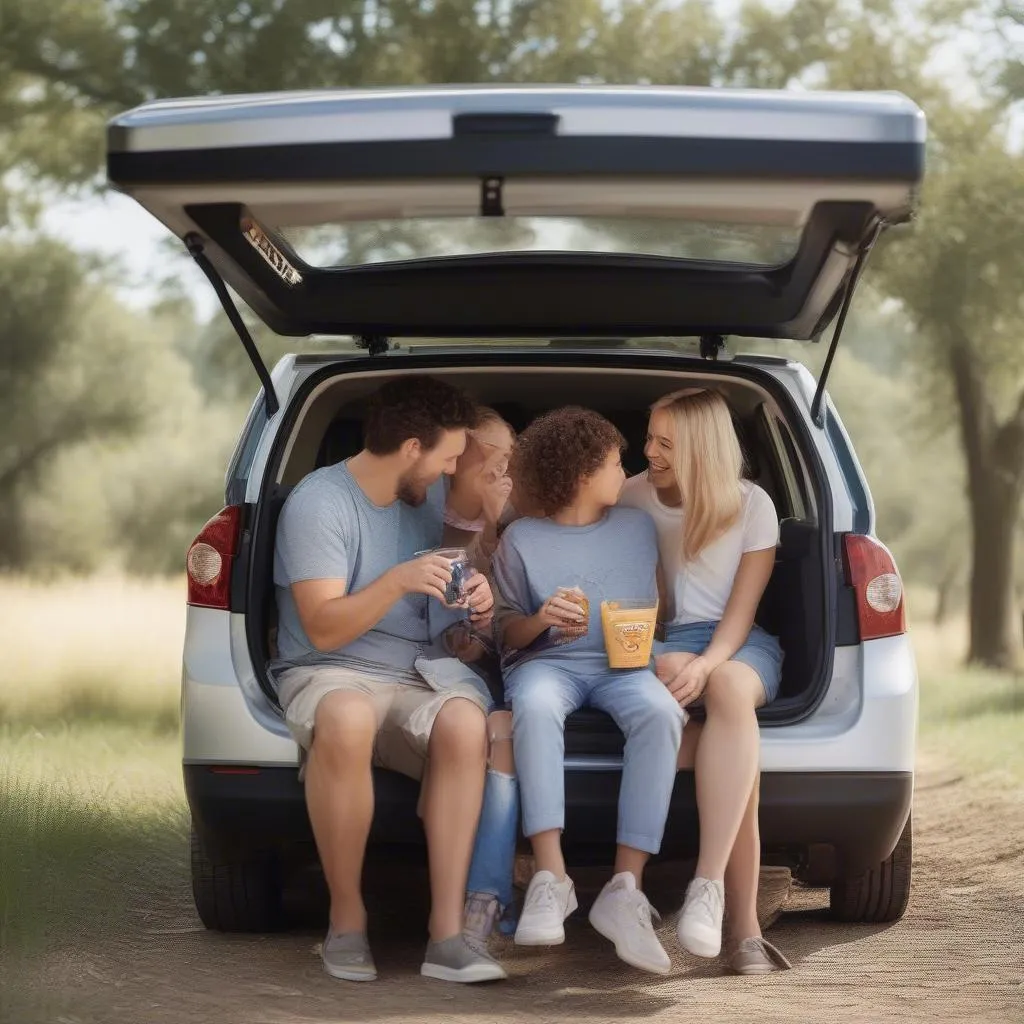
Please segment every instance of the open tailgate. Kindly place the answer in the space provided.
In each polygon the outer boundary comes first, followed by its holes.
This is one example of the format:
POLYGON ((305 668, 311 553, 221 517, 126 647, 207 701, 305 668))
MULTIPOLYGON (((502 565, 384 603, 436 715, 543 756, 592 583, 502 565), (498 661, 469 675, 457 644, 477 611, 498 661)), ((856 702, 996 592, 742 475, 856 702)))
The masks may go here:
POLYGON ((925 128, 922 111, 900 94, 843 94, 642 87, 445 87, 370 91, 325 91, 152 102, 113 119, 108 130, 108 179, 206 256, 218 272, 275 331, 287 335, 559 337, 728 335, 815 339, 836 313, 860 253, 881 228, 910 217, 923 172, 925 128))

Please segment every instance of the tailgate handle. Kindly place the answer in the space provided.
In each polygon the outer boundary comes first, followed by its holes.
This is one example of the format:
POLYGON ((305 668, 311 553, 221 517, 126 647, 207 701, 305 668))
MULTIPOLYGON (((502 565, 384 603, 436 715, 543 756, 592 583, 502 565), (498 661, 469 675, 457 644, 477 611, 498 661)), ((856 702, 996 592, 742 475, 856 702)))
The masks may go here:
POLYGON ((560 116, 552 113, 530 113, 496 112, 494 113, 457 113, 452 116, 453 137, 461 137, 475 135, 510 135, 551 136, 556 134, 560 116))

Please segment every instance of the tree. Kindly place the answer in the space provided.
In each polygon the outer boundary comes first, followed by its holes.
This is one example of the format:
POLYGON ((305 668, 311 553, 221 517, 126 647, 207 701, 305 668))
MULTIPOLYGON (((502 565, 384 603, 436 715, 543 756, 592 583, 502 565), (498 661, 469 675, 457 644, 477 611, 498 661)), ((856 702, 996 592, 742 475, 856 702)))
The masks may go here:
POLYGON ((918 328, 918 362, 928 376, 936 417, 956 420, 966 463, 967 494, 971 513, 970 660, 1006 667, 1015 662, 1017 648, 1013 594, 1015 543, 1024 485, 1024 348, 1024 295, 1019 284, 1024 277, 1024 159, 1009 150, 1003 125, 994 116, 975 116, 950 129, 935 153, 935 169, 928 181, 914 243, 884 262, 886 281, 918 328))
MULTIPOLYGON (((78 389, 106 396, 104 400, 125 403, 132 417, 130 433, 118 425, 107 431, 62 430, 48 458, 39 464, 30 484, 7 496, 3 509, 16 523, 15 541, 5 552, 5 567, 40 574, 92 571, 113 566, 138 574, 178 572, 189 543, 223 497, 223 474, 248 404, 221 394, 214 403, 197 385, 194 367, 182 346, 198 329, 190 306, 170 303, 144 315, 127 311, 102 291, 90 292, 76 307, 76 329, 65 334, 58 359, 45 371, 59 387, 47 390, 48 405, 56 416, 82 406, 70 399, 78 389)), ((30 423, 41 423, 45 417, 37 411, 30 423)))
POLYGON ((47 238, 19 243, 9 239, 0 254, 0 362, 0 468, 0 568, 16 567, 24 552, 20 501, 38 481, 47 464, 62 447, 94 437, 125 433, 137 425, 143 411, 133 388, 131 339, 123 326, 116 326, 120 311, 110 297, 90 283, 75 253, 47 238))
POLYGON ((0 23, 0 150, 26 174, 67 184, 92 180, 99 165, 102 121, 117 110, 154 97, 216 92, 433 82, 566 81, 900 89, 925 106, 936 142, 921 224, 890 260, 883 254, 872 277, 877 291, 901 303, 923 342, 911 354, 941 409, 955 410, 965 455, 972 522, 972 659, 1007 664, 1014 648, 1008 623, 1014 522, 1019 514, 1018 431, 1024 412, 1016 391, 1023 367, 1006 353, 1019 333, 1020 165, 1003 128, 1005 110, 1024 90, 1014 46, 1024 19, 1019 0, 793 0, 784 6, 767 0, 745 0, 730 19, 710 0, 483 0, 188 0, 5 0, 0 23), (985 34, 987 44, 969 62, 985 103, 929 67, 940 46, 955 46, 965 30, 985 34), (36 129, 43 118, 57 119, 74 144, 67 148, 36 129))

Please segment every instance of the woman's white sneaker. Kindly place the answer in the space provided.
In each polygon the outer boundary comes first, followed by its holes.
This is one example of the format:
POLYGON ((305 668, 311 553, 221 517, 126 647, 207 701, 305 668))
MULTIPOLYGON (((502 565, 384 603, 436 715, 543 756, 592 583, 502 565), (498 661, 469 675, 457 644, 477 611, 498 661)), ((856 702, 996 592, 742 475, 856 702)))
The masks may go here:
POLYGON ((591 909, 589 919, 596 931, 613 943, 620 959, 636 968, 658 974, 669 974, 672 962, 654 932, 652 916, 658 917, 643 892, 637 889, 634 876, 627 871, 617 875, 604 887, 591 909))
POLYGON ((578 906, 573 884, 568 877, 559 882, 553 872, 539 871, 533 877, 528 887, 514 940, 516 944, 530 946, 563 944, 565 937, 563 922, 578 906))
POLYGON ((711 958, 719 956, 721 950, 724 909, 724 887, 722 882, 695 877, 688 887, 683 907, 677 923, 677 937, 683 947, 696 956, 711 958))

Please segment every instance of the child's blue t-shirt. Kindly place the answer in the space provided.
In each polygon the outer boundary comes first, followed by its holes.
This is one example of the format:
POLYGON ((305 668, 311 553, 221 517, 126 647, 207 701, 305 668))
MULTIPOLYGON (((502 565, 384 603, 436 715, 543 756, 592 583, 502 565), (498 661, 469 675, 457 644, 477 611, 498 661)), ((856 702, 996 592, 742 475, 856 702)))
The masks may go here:
POLYGON ((608 663, 603 640, 600 606, 602 601, 641 599, 657 600, 658 539, 654 521, 644 510, 619 506, 610 508, 602 519, 588 526, 566 526, 549 519, 520 518, 507 528, 492 562, 496 603, 496 630, 502 657, 502 670, 506 674, 525 661, 542 655, 545 660, 570 660, 575 672, 608 672, 608 663), (508 648, 501 639, 509 615, 532 616, 559 587, 578 587, 588 598, 590 615, 587 632, 579 637, 549 628, 527 648, 518 651, 508 648))

